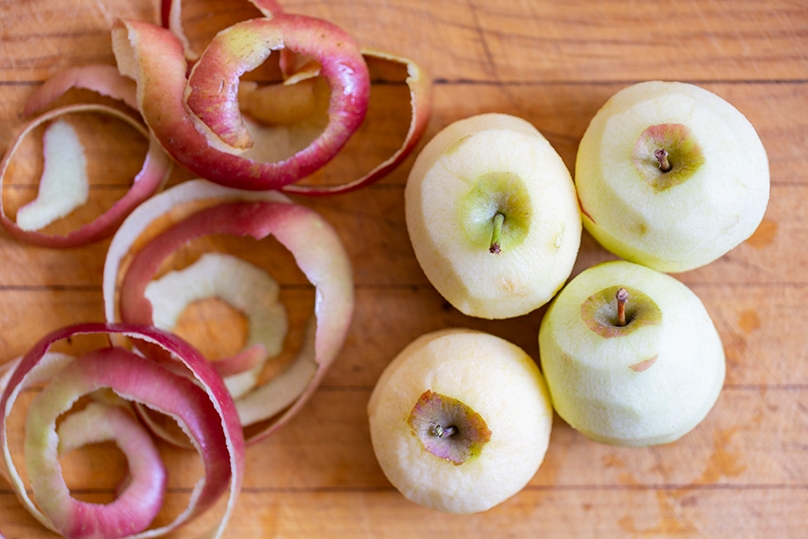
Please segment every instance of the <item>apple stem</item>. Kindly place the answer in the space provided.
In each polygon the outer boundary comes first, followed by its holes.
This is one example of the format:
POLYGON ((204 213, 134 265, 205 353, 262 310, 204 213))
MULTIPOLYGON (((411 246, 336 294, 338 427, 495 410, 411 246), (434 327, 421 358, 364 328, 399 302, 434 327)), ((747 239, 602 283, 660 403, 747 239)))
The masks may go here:
POLYGON ((670 171, 672 167, 668 159, 668 152, 664 149, 660 148, 654 151, 654 155, 659 163, 659 168, 662 172, 666 172, 670 171))
POLYGON ((497 212, 494 217, 494 225, 490 247, 489 252, 493 254, 499 254, 501 251, 500 238, 501 232, 505 217, 503 213, 497 212))
POLYGON ((627 322, 626 319, 625 307, 628 299, 629 294, 627 290, 621 287, 617 291, 615 296, 617 301, 617 325, 621 327, 626 325, 627 322))
POLYGON ((444 427, 438 424, 433 427, 432 431, 434 435, 441 439, 450 437, 457 433, 457 428, 453 426, 444 427))

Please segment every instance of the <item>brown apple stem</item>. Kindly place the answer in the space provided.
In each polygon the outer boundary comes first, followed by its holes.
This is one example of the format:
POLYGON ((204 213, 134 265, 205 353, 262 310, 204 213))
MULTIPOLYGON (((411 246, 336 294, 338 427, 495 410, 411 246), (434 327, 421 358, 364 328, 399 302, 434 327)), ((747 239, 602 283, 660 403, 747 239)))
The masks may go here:
POLYGON ((432 431, 434 435, 441 439, 450 437, 457 433, 457 428, 453 426, 444 427, 438 424, 433 427, 432 431))
POLYGON ((503 213, 497 212, 494 217, 494 227, 491 241, 490 245, 489 252, 493 254, 498 254, 501 252, 500 237, 505 217, 503 213))
POLYGON ((616 293, 617 307, 617 325, 621 327, 627 325, 625 308, 629 295, 627 289, 620 287, 616 293))
POLYGON ((668 152, 664 149, 660 148, 654 151, 654 155, 659 163, 659 168, 662 172, 666 172, 670 171, 672 167, 668 159, 668 152))

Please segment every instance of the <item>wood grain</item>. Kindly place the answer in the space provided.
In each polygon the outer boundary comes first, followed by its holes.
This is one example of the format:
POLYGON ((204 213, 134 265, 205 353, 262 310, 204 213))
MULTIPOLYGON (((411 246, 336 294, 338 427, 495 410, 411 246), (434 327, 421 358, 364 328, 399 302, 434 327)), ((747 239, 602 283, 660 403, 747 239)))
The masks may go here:
MULTIPOLYGON (((425 141, 453 120, 484 112, 503 112, 527 118, 545 134, 572 171, 579 141, 593 115, 614 92, 638 80, 666 79, 696 82, 733 103, 756 126, 770 158, 772 194, 764 221, 754 236, 713 264, 677 276, 701 296, 721 335, 727 357, 727 380, 718 403, 700 426, 672 445, 640 449, 618 448, 588 441, 556 417, 549 451, 542 468, 520 494, 484 514, 465 516, 444 515, 411 504, 393 489, 376 462, 370 444, 365 407, 371 390, 386 365, 408 342, 428 331, 459 325, 487 331, 517 343, 538 361, 537 330, 545 309, 512 320, 486 321, 465 317, 445 302, 429 284, 414 257, 404 221, 403 190, 414 157, 376 185, 351 194, 321 199, 296 198, 333 223, 347 248, 354 270, 358 303, 346 345, 315 396, 295 420, 276 435, 248 449, 246 484, 225 537, 535 537, 804 537, 808 521, 808 337, 808 273, 806 267, 808 173, 804 163, 808 137, 808 6, 800 2, 577 0, 553 1, 283 0, 286 11, 326 18, 350 31, 361 44, 393 51, 417 60, 435 77, 434 106, 425 141)), ((0 0, 0 148, 6 148, 24 121, 20 114, 25 99, 45 77, 73 64, 113 63, 108 30, 115 17, 159 20, 158 1, 70 0, 63 2, 0 0)), ((1 234, 0 247, 0 363, 22 354, 46 332, 74 321, 102 321, 101 274, 109 241, 63 252, 22 245, 1 234)), ((342 156, 308 181, 339 184, 371 168, 397 148, 407 128, 407 87, 388 82, 374 85, 372 108, 360 132, 342 156)), ((81 130, 96 149, 90 210, 76 219, 87 219, 122 196, 145 151, 145 142, 120 125, 99 138, 90 120, 81 130)), ((313 290, 287 253, 274 242, 217 237, 193 246, 232 252, 268 269, 281 284, 281 297, 294 324, 288 344, 293 348, 313 303, 313 290)), ((63 460, 68 485, 80 499, 108 501, 125 469, 125 459, 108 443, 77 451, 63 460)), ((256 12, 246 1, 187 0, 185 16, 193 43, 203 45, 215 31, 256 12)), ((166 509, 160 519, 181 508, 201 470, 195 455, 163 444, 159 447, 171 472, 166 509)), ((39 143, 32 137, 5 182, 2 201, 12 210, 36 194, 39 143)), ((0 534, 10 539, 52 537, 19 505, 10 488, 0 480, 0 534)), ((207 338, 226 348, 240 333, 222 344, 207 332, 212 323, 239 327, 222 309, 193 310, 183 329, 204 348, 207 338)), ((585 233, 574 273, 612 257, 585 233)), ((11 416, 12 452, 19 462, 25 405, 37 392, 31 389, 11 416)), ((172 536, 199 537, 216 519, 210 514, 172 536)), ((169 183, 176 184, 192 177, 178 166, 169 183)), ((63 104, 88 98, 85 92, 71 92, 63 104)))

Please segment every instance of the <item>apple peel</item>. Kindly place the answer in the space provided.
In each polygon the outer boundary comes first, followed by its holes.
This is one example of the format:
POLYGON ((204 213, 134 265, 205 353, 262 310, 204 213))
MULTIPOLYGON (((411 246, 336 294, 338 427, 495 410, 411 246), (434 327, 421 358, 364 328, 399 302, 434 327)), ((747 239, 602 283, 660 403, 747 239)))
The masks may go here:
POLYGON ((349 259, 334 229, 314 211, 291 202, 286 196, 274 191, 252 192, 223 187, 201 179, 181 184, 154 197, 135 210, 121 227, 110 245, 104 271, 104 291, 105 313, 108 320, 129 320, 132 315, 147 323, 151 317, 151 307, 142 292, 154 271, 149 268, 190 238, 215 233, 248 234, 259 239, 271 234, 292 253, 300 269, 315 288, 315 309, 299 354, 282 374, 255 388, 236 401, 238 412, 244 426, 276 418, 252 429, 246 440, 251 443, 268 436, 289 421, 311 396, 341 348, 349 328, 353 310, 353 284, 349 259), (140 249, 124 273, 120 302, 115 293, 124 258, 151 224, 175 207, 203 202, 219 204, 192 215, 140 249), (143 267, 132 272, 138 257, 143 267))
POLYGON ((297 184, 288 185, 283 188, 285 192, 298 195, 320 196, 347 193, 374 183, 392 171, 404 161, 417 145, 427 126, 432 111, 432 80, 422 67, 410 59, 390 53, 369 48, 362 48, 362 54, 368 63, 375 62, 404 65, 407 70, 407 75, 404 81, 409 88, 410 98, 411 117, 409 127, 401 147, 391 156, 362 177, 344 184, 332 186, 301 185, 297 184))
MULTIPOLYGON (((190 61, 194 61, 199 58, 199 53, 193 49, 183 27, 181 17, 182 0, 163 0, 161 4, 161 18, 163 27, 169 29, 180 40, 183 45, 185 57, 190 61)), ((282 7, 274 0, 249 0, 265 17, 270 18, 283 12, 282 7)))
POLYGON ((157 515, 163 502, 167 473, 148 431, 128 413, 118 407, 92 403, 81 411, 70 415, 56 428, 57 416, 70 408, 75 393, 66 395, 64 389, 57 384, 68 376, 81 376, 80 381, 85 382, 87 373, 82 359, 73 362, 34 399, 27 415, 25 446, 26 465, 34 498, 62 536, 73 538, 101 537, 108 539, 135 534, 145 530, 157 515), (73 498, 61 474, 58 456, 89 443, 98 443, 114 440, 128 460, 130 481, 113 502, 105 505, 79 501, 73 498), (60 401, 54 393, 60 390, 67 399, 60 401))
MULTIPOLYGON (((210 508, 229 486, 229 495, 223 516, 209 536, 220 538, 233 510, 243 480, 244 464, 244 441, 233 402, 220 378, 205 359, 192 347, 178 337, 152 327, 93 323, 85 323, 56 330, 39 341, 16 365, 0 398, 0 441, 3 451, 3 462, 16 494, 31 514, 48 529, 59 532, 57 525, 30 497, 12 460, 7 435, 7 419, 21 391, 44 378, 43 370, 53 375, 54 364, 62 369, 57 375, 67 372, 61 379, 61 388, 57 386, 55 400, 44 404, 59 407, 53 402, 72 403, 81 395, 103 387, 110 387, 119 395, 165 411, 178 420, 202 458, 205 474, 195 485, 187 507, 170 524, 125 536, 132 539, 156 537, 169 532, 210 508), (63 366, 58 355, 55 362, 47 352, 53 343, 78 335, 99 333, 149 342, 171 354, 185 369, 183 375, 173 374, 155 362, 118 347, 105 348, 88 354, 63 366)), ((38 431, 31 434, 41 438, 44 432, 38 431)), ((107 536, 110 530, 100 530, 101 536, 107 536)), ((57 513, 65 509, 57 508, 57 513)))
POLYGON ((324 21, 297 15, 279 15, 271 19, 255 19, 238 24, 219 34, 194 66, 190 80, 186 80, 187 65, 180 40, 168 30, 138 21, 118 21, 113 28, 113 48, 120 72, 136 80, 139 107, 146 122, 166 150, 180 163, 201 176, 223 185, 250 190, 278 189, 314 172, 337 153, 364 118, 369 94, 369 79, 366 65, 353 40, 339 28, 324 21), (249 62, 262 63, 273 47, 280 49, 288 45, 322 62, 322 74, 330 85, 329 125, 311 144, 288 159, 272 163, 260 163, 236 154, 241 148, 232 146, 232 134, 222 132, 231 129, 234 117, 242 127, 237 104, 237 76, 231 65, 244 70, 249 62), (239 60, 239 39, 243 47, 264 49, 265 54, 254 55, 246 60, 239 60), (229 94, 223 99, 217 95, 220 86, 229 94), (340 55, 332 54, 338 48, 340 55))
POLYGON ((72 88, 85 89, 121 101, 134 110, 137 110, 136 87, 132 80, 122 76, 115 66, 99 64, 71 67, 57 73, 49 78, 29 96, 23 110, 24 116, 29 116, 45 108, 72 88))
MULTIPOLYGON (((149 197, 162 186, 172 169, 172 162, 138 121, 129 115, 118 110, 104 105, 90 104, 66 106, 51 110, 25 124, 22 130, 15 138, 0 163, 0 189, 9 166, 16 152, 27 135, 40 125, 68 114, 89 112, 112 116, 128 124, 151 142, 141 170, 135 177, 131 188, 112 207, 92 221, 65 235, 52 235, 33 230, 25 230, 7 215, 0 196, 0 222, 9 234, 18 241, 51 248, 69 248, 96 242, 109 236, 133 208, 149 197)), ((63 151, 63 148, 55 148, 55 151, 63 151)))
POLYGON ((267 360, 281 352, 288 327, 288 322, 283 304, 278 301, 279 284, 264 271, 239 258, 220 253, 205 253, 195 262, 182 270, 175 270, 147 284, 143 295, 152 306, 152 320, 155 327, 173 332, 182 313, 193 301, 216 296, 245 315, 249 326, 246 348, 234 356, 213 362, 214 368, 225 378, 225 382, 233 398, 238 398, 257 384, 258 377, 267 360))

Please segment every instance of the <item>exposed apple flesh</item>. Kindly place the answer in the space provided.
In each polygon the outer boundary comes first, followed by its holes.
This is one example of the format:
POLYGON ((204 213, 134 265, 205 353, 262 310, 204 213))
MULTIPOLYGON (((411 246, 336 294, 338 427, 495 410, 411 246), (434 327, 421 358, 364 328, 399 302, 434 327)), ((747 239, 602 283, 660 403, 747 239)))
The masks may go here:
POLYGON ((658 307, 649 296, 641 291, 627 286, 617 285, 608 287, 588 297, 581 307, 581 316, 586 322, 590 329, 604 337, 613 337, 629 333, 644 325, 658 325, 661 320, 661 312, 658 307))
POLYGON ((710 263, 742 242, 752 234, 762 220, 769 197, 769 168, 765 150, 752 125, 738 110, 717 95, 691 84, 658 81, 641 83, 625 88, 613 96, 594 117, 581 141, 576 162, 576 183, 586 228, 604 247, 625 259, 667 272, 682 272, 710 263))
POLYGON ((405 192, 407 227, 417 259, 432 284, 452 305, 465 314, 485 318, 507 318, 525 314, 548 302, 570 275, 580 245, 581 221, 573 184, 566 166, 544 137, 530 123, 518 118, 500 114, 484 114, 453 123, 435 136, 420 153, 409 176, 405 192))
POLYGON ((489 252, 499 254, 502 250, 509 251, 519 246, 528 234, 533 216, 533 211, 530 195, 523 180, 511 172, 492 172, 478 177, 476 186, 468 195, 464 202, 461 212, 464 227, 467 231, 469 239, 480 247, 488 246, 489 252))
POLYGON ((484 511, 513 496, 533 477, 541 464, 548 446, 552 422, 552 410, 544 381, 534 361, 520 348, 500 338, 478 331, 451 329, 423 335, 402 350, 381 375, 371 395, 368 405, 371 438, 375 454, 387 478, 406 497, 416 503, 445 512, 468 513, 484 511))
POLYGON ((703 420, 718 398, 725 377, 725 358, 720 338, 708 313, 699 299, 690 289, 674 278, 646 267, 623 261, 614 261, 589 268, 573 279, 552 302, 542 321, 539 336, 541 364, 557 413, 573 427, 594 440, 617 445, 640 446, 669 443, 683 436, 703 420), (624 304, 624 321, 619 321, 618 310, 621 300, 624 304))

